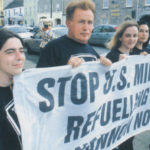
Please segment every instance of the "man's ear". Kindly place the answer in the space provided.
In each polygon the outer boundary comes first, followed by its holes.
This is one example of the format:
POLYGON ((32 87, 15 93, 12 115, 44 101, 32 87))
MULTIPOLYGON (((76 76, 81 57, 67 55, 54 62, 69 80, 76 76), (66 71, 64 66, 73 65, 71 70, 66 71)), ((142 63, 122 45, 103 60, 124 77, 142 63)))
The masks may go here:
POLYGON ((66 24, 69 29, 71 22, 71 21, 66 19, 66 24))

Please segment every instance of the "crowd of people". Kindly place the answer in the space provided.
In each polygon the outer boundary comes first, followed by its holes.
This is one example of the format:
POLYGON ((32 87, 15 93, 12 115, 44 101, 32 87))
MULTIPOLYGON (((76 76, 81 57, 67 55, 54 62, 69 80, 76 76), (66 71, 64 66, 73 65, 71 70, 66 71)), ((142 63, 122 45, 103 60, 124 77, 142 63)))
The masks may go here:
MULTIPOLYGON (((91 35, 93 27, 94 22, 95 4, 90 0, 72 0, 68 5, 66 9, 66 24, 68 28, 68 34, 61 37, 57 39, 50 41, 46 41, 41 47, 42 49, 39 60, 37 64, 37 68, 50 67, 56 66, 71 65, 75 68, 84 62, 91 61, 101 61, 99 62, 106 66, 109 66, 118 61, 124 59, 130 55, 147 55, 148 53, 145 49, 149 40, 149 27, 147 23, 142 21, 142 22, 129 21, 125 22, 120 25, 111 41, 106 45, 111 51, 105 56, 99 56, 95 50, 87 43, 91 35)), ((24 46, 22 39, 17 35, 7 30, 1 29, 0 32, 0 150, 21 150, 21 144, 19 136, 16 133, 8 119, 7 120, 6 108, 13 100, 13 95, 12 91, 13 85, 13 76, 21 73, 25 61, 24 46)), ((150 132, 145 132, 129 139, 116 148, 120 150, 148 150, 150 145, 150 132), (148 142, 145 144, 146 140, 148 142)), ((43 30, 47 33, 49 26, 45 24, 45 28, 43 30)))

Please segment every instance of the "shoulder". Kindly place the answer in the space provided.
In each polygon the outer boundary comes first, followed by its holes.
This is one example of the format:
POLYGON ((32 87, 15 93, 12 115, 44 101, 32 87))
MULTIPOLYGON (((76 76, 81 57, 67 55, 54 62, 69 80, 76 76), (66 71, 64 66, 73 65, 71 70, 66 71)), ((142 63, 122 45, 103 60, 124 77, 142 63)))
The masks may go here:
POLYGON ((112 50, 105 56, 113 62, 113 63, 119 60, 119 55, 121 54, 119 50, 112 50))

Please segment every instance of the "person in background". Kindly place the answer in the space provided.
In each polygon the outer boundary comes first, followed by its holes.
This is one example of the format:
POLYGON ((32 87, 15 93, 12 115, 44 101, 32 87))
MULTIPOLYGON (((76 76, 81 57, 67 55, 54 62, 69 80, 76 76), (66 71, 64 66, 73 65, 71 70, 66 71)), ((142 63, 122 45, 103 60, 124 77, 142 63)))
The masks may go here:
POLYGON ((138 40, 135 47, 132 49, 131 54, 132 55, 139 55, 143 54, 144 55, 148 54, 148 50, 147 52, 146 48, 149 41, 149 27, 147 23, 143 21, 139 21, 138 23, 139 27, 138 40))
POLYGON ((50 20, 44 20, 43 23, 43 27, 44 28, 40 29, 41 33, 41 36, 42 40, 40 46, 41 49, 43 49, 48 42, 52 39, 51 35, 52 21, 50 20))
POLYGON ((22 72, 23 67, 25 59, 24 49, 23 46, 23 42, 21 38, 17 35, 11 32, 4 29, 0 29, 0 150, 21 150, 21 145, 18 137, 14 129, 10 123, 7 118, 6 107, 9 107, 9 104, 14 101, 13 100, 12 90, 13 76, 18 74, 22 72))
MULTIPOLYGON (((146 48, 149 41, 149 27, 147 23, 143 21, 140 21, 138 22, 139 28, 138 41, 136 45, 132 51, 131 50, 131 55, 146 55, 148 54, 148 50, 147 52, 146 48)), ((134 135, 133 142, 133 149, 136 150, 150 150, 150 130, 143 132, 135 136, 134 135)))
POLYGON ((129 21, 122 23, 118 29, 117 30, 114 36, 111 41, 107 44, 108 49, 112 50, 105 56, 109 59, 113 62, 113 63, 118 61, 126 57, 126 55, 129 55, 131 51, 135 46, 137 42, 138 38, 138 24, 136 22, 132 21, 129 21))
POLYGON ((111 61, 102 56, 100 57, 96 52, 88 43, 88 41, 91 35, 93 28, 93 27, 95 8, 94 2, 90 0, 74 0, 70 1, 66 9, 66 24, 68 28, 68 34, 56 39, 49 42, 42 51, 39 60, 37 64, 37 67, 45 67, 60 66, 70 64, 74 67, 79 66, 82 62, 87 61, 95 61, 100 59, 101 62, 105 65, 111 65, 111 61))
MULTIPOLYGON (((107 44, 107 46, 111 51, 105 56, 108 58, 112 61, 112 63, 118 62, 118 61, 127 57, 130 53, 130 52, 135 46, 137 42, 138 38, 138 24, 136 22, 132 21, 129 21, 122 23, 118 29, 117 30, 114 36, 111 41, 107 44)), ((133 136, 126 141, 118 146, 118 149, 121 150, 133 150, 132 142, 133 136)), ((114 150, 117 149, 116 147, 114 150)))

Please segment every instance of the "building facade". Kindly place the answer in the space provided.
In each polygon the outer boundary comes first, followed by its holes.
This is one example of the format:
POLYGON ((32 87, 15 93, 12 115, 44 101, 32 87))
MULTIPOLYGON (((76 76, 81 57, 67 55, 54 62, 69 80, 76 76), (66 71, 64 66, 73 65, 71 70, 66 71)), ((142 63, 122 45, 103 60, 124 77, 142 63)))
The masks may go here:
POLYGON ((5 24, 11 24, 9 25, 16 24, 24 24, 24 13, 23 0, 15 0, 13 1, 7 5, 4 9, 4 20, 5 24))
POLYGON ((150 13, 150 0, 95 0, 96 8, 95 26, 96 26, 100 24, 114 24, 118 25, 122 23, 123 21, 130 20, 132 19, 137 21, 141 19, 143 17, 147 17, 150 19, 149 17, 150 13))
POLYGON ((51 19, 53 23, 53 26, 61 24, 65 24, 65 8, 66 4, 71 0, 24 0, 24 10, 25 16, 24 14, 25 23, 28 25, 39 25, 40 19, 40 18, 44 18, 51 19))
POLYGON ((31 26, 34 26, 38 24, 38 0, 24 0, 24 24, 31 26))
POLYGON ((4 18, 3 9, 4 3, 3 5, 3 0, 0 0, 0 27, 4 25, 4 18))

